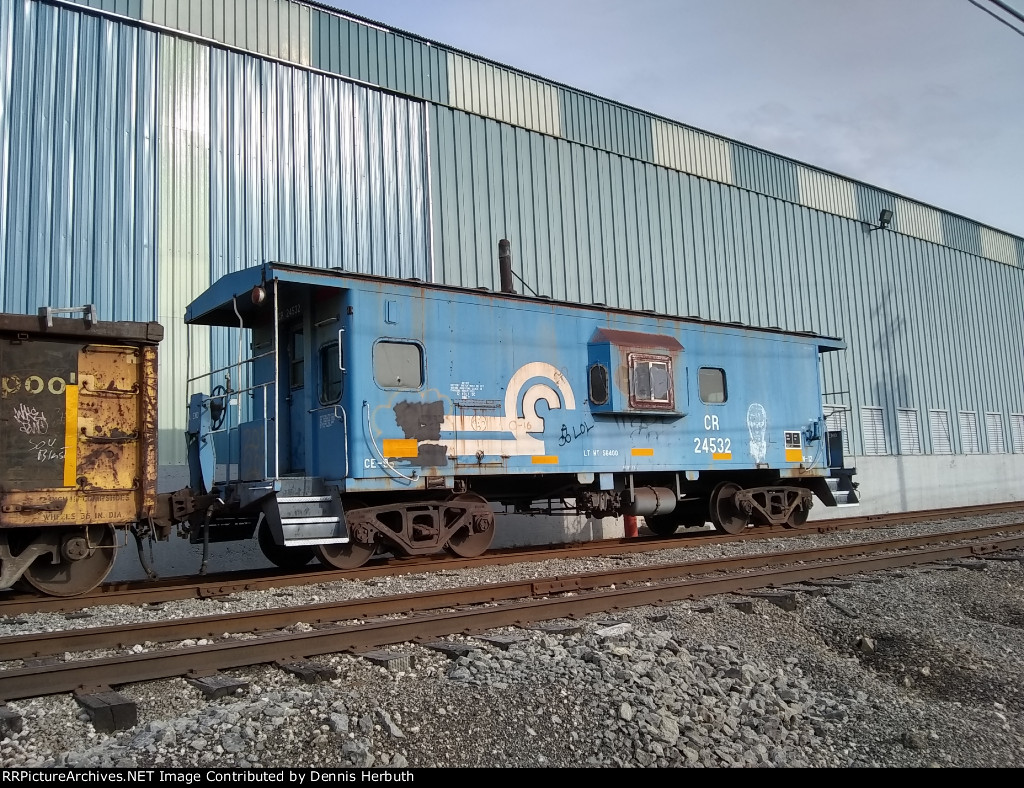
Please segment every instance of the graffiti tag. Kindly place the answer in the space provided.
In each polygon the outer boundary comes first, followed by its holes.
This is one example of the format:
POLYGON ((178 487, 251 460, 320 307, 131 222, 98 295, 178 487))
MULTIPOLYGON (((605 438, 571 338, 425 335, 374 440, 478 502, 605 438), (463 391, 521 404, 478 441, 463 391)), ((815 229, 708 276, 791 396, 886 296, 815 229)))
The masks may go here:
POLYGON ((21 432, 30 435, 41 435, 46 433, 48 429, 48 422, 44 413, 24 404, 20 404, 14 407, 13 414, 14 418, 18 424, 21 432))

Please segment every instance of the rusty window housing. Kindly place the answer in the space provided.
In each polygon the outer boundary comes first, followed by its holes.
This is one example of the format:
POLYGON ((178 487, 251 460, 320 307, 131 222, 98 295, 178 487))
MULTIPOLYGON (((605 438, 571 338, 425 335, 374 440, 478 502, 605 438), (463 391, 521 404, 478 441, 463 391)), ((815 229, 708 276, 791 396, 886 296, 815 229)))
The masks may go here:
POLYGON ((321 346, 319 352, 320 379, 319 396, 320 405, 332 405, 340 401, 343 393, 343 376, 339 361, 339 350, 337 340, 321 346))
POLYGON ((673 410, 675 405, 672 366, 672 358, 667 355, 642 353, 628 353, 629 379, 629 402, 631 408, 651 410, 673 410))
POLYGON ((726 372, 720 368, 705 367, 698 370, 698 388, 700 400, 706 404, 722 404, 727 401, 726 372))
POLYGON ((374 379, 379 387, 389 389, 418 389, 422 387, 424 376, 424 353, 421 344, 408 340, 389 340, 383 339, 376 342, 373 347, 373 361, 374 379))

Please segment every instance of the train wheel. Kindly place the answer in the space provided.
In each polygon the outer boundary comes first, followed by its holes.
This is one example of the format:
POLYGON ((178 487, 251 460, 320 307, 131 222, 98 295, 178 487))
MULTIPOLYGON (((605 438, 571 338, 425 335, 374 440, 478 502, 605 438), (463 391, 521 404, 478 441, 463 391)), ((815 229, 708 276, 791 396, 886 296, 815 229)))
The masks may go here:
POLYGON ((48 557, 41 557, 25 570, 23 578, 33 588, 48 595, 62 597, 71 597, 83 594, 95 588, 106 578, 114 564, 117 544, 115 530, 110 524, 95 524, 85 528, 63 529, 48 529, 41 532, 35 541, 54 548, 59 560, 55 565, 48 557))
MULTIPOLYGON (((488 517, 482 521, 475 522, 479 529, 474 531, 474 522, 470 523, 451 536, 446 546, 447 550, 455 555, 465 558, 477 557, 485 552, 493 540, 495 530, 493 513, 488 509, 488 517)), ((486 499, 474 494, 467 493, 453 497, 451 502, 478 502, 486 505, 486 499)))
POLYGON ((363 543, 351 539, 347 544, 325 544, 316 546, 316 551, 320 561, 325 564, 340 569, 356 569, 365 564, 373 555, 376 550, 376 545, 363 543))
POLYGON ((750 518, 740 511, 736 503, 735 496, 742 490, 737 484, 730 482, 722 482, 715 487, 710 497, 710 520, 718 530, 732 534, 741 534, 747 527, 750 518))
POLYGON ((805 525, 809 516, 809 508, 796 507, 790 514, 785 525, 790 528, 799 528, 805 525))
MULTIPOLYGON (((321 563, 340 569, 355 569, 365 564, 376 552, 376 544, 372 542, 366 542, 360 541, 356 538, 355 529, 349 527, 350 542, 342 544, 327 544, 317 545, 315 549, 321 563)), ((363 508, 364 504, 360 502, 349 502, 344 506, 347 511, 363 508)))
POLYGON ((278 568, 288 571, 296 571, 307 565, 316 555, 316 550, 312 547, 303 547, 299 546, 291 547, 276 544, 270 531, 267 521, 263 518, 258 531, 258 544, 265 557, 278 568))

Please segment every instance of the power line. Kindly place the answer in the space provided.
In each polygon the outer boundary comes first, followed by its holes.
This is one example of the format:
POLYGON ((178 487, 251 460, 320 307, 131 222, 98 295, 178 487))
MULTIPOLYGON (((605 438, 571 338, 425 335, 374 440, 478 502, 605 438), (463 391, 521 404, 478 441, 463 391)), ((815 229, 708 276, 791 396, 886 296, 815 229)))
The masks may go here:
POLYGON ((1024 14, 1015 9, 1002 0, 988 0, 992 3, 1021 22, 1024 22, 1024 14))
MULTIPOLYGON (((1019 35, 1024 36, 1024 32, 989 9, 983 6, 976 0, 967 0, 973 5, 991 16, 995 19, 1008 27, 1019 35)), ((1006 8, 1006 6, 998 0, 993 0, 991 1, 997 3, 999 7, 1006 8)), ((1017 15, 1015 11, 1010 10, 1012 14, 1017 15)))

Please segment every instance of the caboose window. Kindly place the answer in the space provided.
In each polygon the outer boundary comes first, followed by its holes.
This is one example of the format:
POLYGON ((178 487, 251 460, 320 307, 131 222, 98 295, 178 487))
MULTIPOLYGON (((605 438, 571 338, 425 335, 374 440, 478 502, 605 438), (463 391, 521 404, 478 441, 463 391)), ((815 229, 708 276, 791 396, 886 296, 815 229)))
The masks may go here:
POLYGON ((701 401, 707 404, 720 404, 726 402, 727 398, 726 382, 724 370, 717 368, 701 368, 698 372, 698 388, 701 401))
POLYGON ((290 367, 289 374, 290 388, 301 388, 304 384, 304 349, 303 332, 300 330, 293 333, 291 339, 291 346, 289 350, 290 367))
POLYGON ((603 405, 607 403, 609 396, 609 377, 608 368, 603 364, 594 364, 589 371, 589 394, 591 403, 595 405, 603 405))
POLYGON ((374 344, 373 355, 374 378, 378 385, 385 388, 419 389, 423 383, 423 350, 420 345, 410 342, 385 341, 374 344))
POLYGON ((674 399, 671 358, 664 356, 656 356, 644 354, 629 354, 630 378, 630 407, 649 409, 664 409, 669 410, 674 407, 674 399))
POLYGON ((319 397, 321 405, 331 405, 340 401, 343 391, 343 384, 342 371, 340 366, 339 347, 337 341, 321 346, 319 353, 320 379, 320 386, 319 397))

